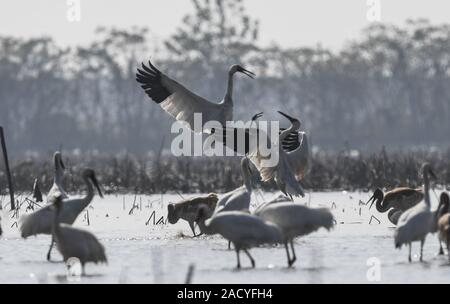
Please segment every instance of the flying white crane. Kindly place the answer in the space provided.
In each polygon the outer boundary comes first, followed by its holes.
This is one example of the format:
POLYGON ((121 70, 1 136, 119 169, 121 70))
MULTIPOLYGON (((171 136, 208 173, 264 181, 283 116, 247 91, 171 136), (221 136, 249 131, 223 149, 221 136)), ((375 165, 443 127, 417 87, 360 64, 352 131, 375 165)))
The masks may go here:
POLYGON ((268 205, 257 212, 256 215, 267 221, 275 224, 280 230, 283 236, 283 242, 285 246, 287 257, 288 266, 291 267, 296 260, 296 256, 293 241, 295 237, 306 235, 315 231, 322 227, 329 230, 334 226, 334 218, 329 209, 323 208, 311 208, 290 202, 277 202, 272 204, 268 205), (290 245, 292 253, 292 259, 289 252, 288 242, 290 245))
MULTIPOLYGON (((275 165, 269 166, 263 161, 270 159, 273 155, 266 156, 262 156, 259 144, 262 137, 266 137, 266 142, 272 145, 273 143, 267 134, 258 128, 254 129, 248 128, 228 128, 220 130, 214 130, 214 140, 221 143, 228 148, 248 156, 260 174, 262 182, 266 182, 274 179, 278 187, 285 195, 304 196, 304 191, 300 183, 309 170, 310 154, 308 139, 307 135, 303 132, 298 131, 301 125, 299 120, 291 117, 284 113, 279 111, 279 113, 290 120, 291 126, 287 129, 280 129, 278 148, 277 152, 280 161, 275 165), (243 142, 239 142, 239 138, 243 138, 243 142)), ((254 122, 264 114, 262 112, 253 116, 251 121, 254 122)))
POLYGON ((57 197, 61 195, 63 199, 68 198, 67 194, 63 188, 63 183, 65 167, 64 162, 63 163, 61 152, 57 151, 54 154, 53 158, 54 166, 54 179, 53 184, 47 195, 47 202, 52 202, 57 197))
POLYGON ((286 152, 283 147, 284 140, 292 133, 298 132, 300 125, 300 121, 282 112, 278 111, 278 113, 290 120, 291 126, 281 132, 279 136, 278 153, 279 159, 278 164, 271 166, 265 166, 263 160, 268 159, 268 157, 261 156, 261 154, 257 146, 253 151, 250 151, 248 156, 259 172, 263 183, 274 179, 280 191, 292 198, 292 196, 300 196, 304 197, 305 193, 302 187, 297 180, 295 174, 295 168, 290 158, 292 156, 296 156, 293 154, 289 155, 290 152, 286 152))
POLYGON ((253 268, 255 267, 255 261, 248 251, 248 249, 264 244, 271 244, 280 243, 282 240, 282 236, 279 229, 273 224, 253 215, 238 211, 228 211, 219 213, 210 218, 205 221, 206 217, 206 212, 204 208, 199 208, 198 222, 200 229, 203 233, 208 235, 219 234, 226 239, 233 243, 236 252, 237 260, 237 269, 241 268, 240 257, 240 250, 244 251, 250 260, 253 268))
POLYGON ((62 195, 58 197, 54 198, 54 202, 55 212, 53 212, 52 235, 56 243, 58 251, 60 252, 63 257, 64 262, 68 263, 68 260, 74 258, 78 259, 82 267, 82 275, 85 275, 85 264, 89 262, 98 263, 107 263, 107 259, 104 247, 92 233, 72 227, 66 224, 62 224, 64 215, 63 214, 67 204, 63 200, 62 195))
POLYGON ((187 122, 192 130, 194 130, 194 113, 202 113, 203 124, 209 121, 217 121, 225 126, 227 121, 233 121, 233 77, 235 73, 240 72, 254 79, 255 74, 238 65, 234 65, 229 69, 227 90, 224 99, 218 103, 211 102, 197 95, 189 90, 179 83, 159 71, 149 60, 148 67, 142 63, 142 69, 137 68, 136 79, 149 97, 163 108, 168 113, 177 120, 187 122))
MULTIPOLYGON (((94 196, 94 191, 93 184, 97 189, 100 197, 103 197, 94 170, 90 169, 85 169, 82 174, 82 177, 87 187, 87 195, 81 198, 63 199, 63 206, 59 218, 60 222, 65 224, 72 225, 78 216, 91 202, 94 196)), ((28 215, 22 216, 20 228, 22 238, 26 238, 30 236, 41 234, 52 234, 52 227, 54 215, 54 209, 53 205, 48 205, 28 215)), ((51 260, 51 252, 54 242, 53 237, 47 255, 47 260, 51 260)))
POLYGON ((409 254, 408 259, 410 263, 412 261, 411 252, 412 242, 420 241, 421 245, 420 256, 420 261, 423 261, 423 248, 427 234, 432 231, 434 223, 434 216, 430 209, 430 197, 429 193, 430 185, 430 176, 436 179, 436 177, 431 168, 429 163, 424 164, 422 169, 424 181, 424 201, 403 212, 398 221, 398 223, 394 233, 395 247, 399 248, 407 244, 409 247, 409 254))
POLYGON ((395 225, 397 225, 398 220, 402 213, 412 207, 416 205, 423 200, 424 195, 423 190, 419 188, 417 189, 405 187, 399 187, 384 193, 381 189, 377 188, 374 192, 373 196, 369 199, 366 205, 372 202, 369 208, 370 209, 376 201, 376 210, 381 213, 384 213, 388 211, 388 219, 395 225))
POLYGON ((309 141, 308 137, 306 133, 301 131, 297 131, 299 132, 294 132, 285 137, 285 139, 281 142, 283 149, 286 153, 286 156, 294 174, 297 181, 301 181, 309 171, 310 167, 310 154, 309 141))

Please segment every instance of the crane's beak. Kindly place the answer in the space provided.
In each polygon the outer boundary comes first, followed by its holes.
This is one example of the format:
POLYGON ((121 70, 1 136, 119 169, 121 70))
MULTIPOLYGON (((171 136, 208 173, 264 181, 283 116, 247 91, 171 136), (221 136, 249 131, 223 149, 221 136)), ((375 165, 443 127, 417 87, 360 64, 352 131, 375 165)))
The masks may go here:
POLYGON ((437 180, 437 177, 433 170, 430 169, 429 172, 430 176, 434 179, 437 180))
POLYGON ((374 195, 367 201, 366 205, 370 203, 372 200, 372 202, 369 207, 369 211, 371 209, 376 200, 375 197, 375 195, 374 195))
POLYGON ((252 119, 250 120, 254 121, 258 120, 261 116, 262 117, 264 112, 261 112, 256 114, 252 117, 252 119))
POLYGON ((253 79, 256 77, 255 73, 252 72, 242 67, 239 67, 237 71, 242 73, 253 79))
POLYGON ((278 113, 285 117, 292 123, 296 122, 299 120, 297 119, 296 119, 280 111, 278 111, 278 113))
POLYGON ((67 169, 66 168, 64 163, 61 157, 60 161, 60 165, 63 170, 67 169))
POLYGON ((92 181, 94 185, 97 189, 100 197, 103 198, 103 195, 101 190, 99 186, 99 184, 95 175, 92 176, 92 181))

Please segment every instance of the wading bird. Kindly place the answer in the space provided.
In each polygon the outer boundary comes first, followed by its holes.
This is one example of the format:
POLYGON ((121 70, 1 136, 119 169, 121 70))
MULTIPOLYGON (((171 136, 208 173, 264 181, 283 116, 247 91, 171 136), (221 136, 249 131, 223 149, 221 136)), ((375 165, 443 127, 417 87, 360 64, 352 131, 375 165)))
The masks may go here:
POLYGON ((293 241, 294 238, 312 233, 322 227, 329 230, 334 226, 334 218, 331 212, 325 208, 311 208, 290 202, 275 203, 267 206, 258 212, 258 216, 265 220, 275 224, 280 230, 283 236, 283 242, 285 246, 287 257, 288 266, 291 267, 296 260, 296 256, 293 241), (292 253, 292 259, 289 252, 288 242, 290 245, 292 253))
POLYGON ((291 126, 289 128, 282 131, 279 136, 278 153, 278 162, 276 165, 266 166, 263 161, 271 158, 262 155, 257 147, 252 151, 249 152, 249 158, 258 170, 263 182, 267 182, 274 179, 280 191, 292 198, 292 196, 300 196, 304 197, 305 194, 303 189, 297 180, 295 174, 295 167, 293 167, 293 163, 290 159, 291 156, 295 156, 295 154, 289 155, 290 152, 286 152, 283 147, 284 140, 293 133, 298 132, 300 125, 300 121, 282 112, 278 111, 278 113, 287 118, 291 122, 291 126))
POLYGON ((250 248, 265 244, 270 244, 281 243, 282 239, 282 236, 278 228, 273 224, 265 221, 259 217, 238 211, 233 211, 221 212, 206 220, 207 211, 204 207, 199 209, 198 221, 200 229, 203 233, 208 235, 219 234, 226 239, 233 243, 236 252, 237 260, 237 269, 241 268, 240 257, 240 250, 244 251, 250 260, 253 268, 255 267, 255 261, 248 251, 250 248))
POLYGON ((244 156, 241 160, 241 167, 244 185, 232 191, 225 194, 218 202, 216 210, 216 213, 227 211, 238 211, 249 210, 251 198, 252 191, 251 172, 250 166, 249 159, 244 156))
POLYGON ((53 184, 47 196, 47 201, 54 201, 54 197, 55 198, 62 195, 63 199, 69 198, 68 197, 63 187, 63 183, 65 167, 64 162, 63 163, 61 152, 57 151, 54 154, 53 158, 54 166, 54 179, 53 184))
POLYGON ((252 214, 259 216, 259 215, 263 209, 273 204, 281 203, 286 202, 292 202, 293 204, 293 200, 289 197, 286 196, 282 194, 281 194, 269 201, 259 205, 253 210, 252 214))
POLYGON ((142 63, 142 69, 137 68, 136 79, 149 97, 163 108, 167 112, 178 121, 184 121, 188 123, 191 129, 197 132, 201 132, 201 130, 194 130, 194 113, 202 113, 203 124, 209 121, 217 121, 225 126, 227 121, 233 121, 233 76, 238 72, 242 73, 254 79, 255 74, 245 69, 239 65, 234 65, 229 69, 227 90, 225 96, 221 102, 217 103, 211 102, 201 97, 190 91, 179 83, 162 73, 149 61, 148 67, 142 63))
MULTIPOLYGON (((300 121, 291 117, 284 113, 278 112, 291 121, 291 126, 287 129, 282 129, 279 134, 279 138, 278 146, 273 146, 271 139, 264 131, 258 128, 254 129, 248 128, 228 128, 220 131, 214 129, 214 140, 239 153, 242 153, 248 157, 255 166, 259 173, 263 182, 267 182, 274 179, 278 187, 285 195, 294 196, 304 196, 304 191, 299 182, 307 172, 309 161, 309 149, 306 135, 298 131, 300 127, 300 121), (272 149, 269 155, 262 155, 260 148, 262 138, 272 149), (268 166, 267 161, 274 158, 272 153, 278 153, 278 163, 268 166), (238 142, 238 138, 243 138, 243 143, 238 142), (300 143, 299 136, 302 135, 302 142, 300 143)), ((263 113, 258 113, 252 117, 252 123, 262 116, 263 113)))
POLYGON ((373 196, 367 201, 366 205, 372 202, 369 208, 373 208, 372 207, 375 202, 376 210, 381 213, 384 213, 388 211, 388 218, 393 225, 397 225, 399 219, 402 213, 407 210, 416 205, 423 200, 424 196, 423 190, 419 188, 417 189, 410 188, 404 187, 399 187, 385 193, 379 188, 375 190, 373 196))
MULTIPOLYGON (((239 211, 249 213, 251 198, 252 191, 251 174, 250 163, 247 157, 243 157, 241 160, 241 169, 244 182, 243 186, 225 194, 219 201, 216 209, 215 214, 217 213, 229 211, 239 211)), ((231 243, 229 240, 228 245, 228 249, 231 249, 231 243)))
POLYGON ((306 133, 301 131, 292 132, 285 137, 283 141, 280 140, 283 149, 286 153, 286 156, 294 174, 297 181, 301 181, 309 171, 310 167, 310 153, 309 142, 308 137, 306 133))
MULTIPOLYGON (((63 199, 63 206, 59 216, 60 222, 65 224, 72 225, 78 216, 91 202, 94 196, 94 190, 93 186, 95 186, 100 196, 103 197, 94 170, 90 169, 85 169, 82 174, 82 177, 87 187, 87 195, 81 198, 63 199)), ((21 219, 21 224, 20 229, 22 238, 26 238, 30 236, 41 234, 52 234, 52 227, 54 215, 54 205, 48 205, 28 215, 23 216, 21 219)), ((47 254, 47 260, 51 260, 51 252, 54 242, 53 237, 47 254)))
POLYGON ((421 241, 420 258, 421 262, 423 259, 423 248, 427 234, 433 229, 434 216, 430 209, 430 197, 429 193, 430 185, 430 176, 436 179, 436 177, 431 168, 429 163, 424 164, 422 169, 424 181, 424 200, 418 204, 407 210, 401 215, 394 233, 395 247, 399 248, 407 244, 409 247, 409 254, 408 259, 411 263, 411 252, 412 242, 421 241))
POLYGON ((448 255, 450 261, 450 201, 448 193, 443 192, 440 197, 440 201, 438 210, 437 215, 437 228, 439 235, 438 234, 440 249, 439 254, 444 254, 442 246, 443 242, 446 246, 448 255))
POLYGON ((56 243, 57 248, 63 257, 64 262, 66 262, 72 258, 77 258, 81 264, 82 268, 82 275, 85 275, 85 264, 89 262, 98 263, 107 263, 107 259, 104 247, 92 233, 63 224, 64 211, 66 207, 66 202, 63 201, 62 196, 60 196, 55 198, 54 204, 55 212, 53 212, 52 235, 56 243))
POLYGON ((195 231, 195 222, 197 218, 198 214, 198 210, 200 206, 205 206, 207 209, 206 215, 208 218, 212 216, 216 207, 218 199, 216 194, 212 193, 205 197, 200 197, 194 198, 177 203, 168 205, 168 220, 170 224, 176 224, 180 218, 187 221, 193 233, 194 237, 198 236, 195 231))

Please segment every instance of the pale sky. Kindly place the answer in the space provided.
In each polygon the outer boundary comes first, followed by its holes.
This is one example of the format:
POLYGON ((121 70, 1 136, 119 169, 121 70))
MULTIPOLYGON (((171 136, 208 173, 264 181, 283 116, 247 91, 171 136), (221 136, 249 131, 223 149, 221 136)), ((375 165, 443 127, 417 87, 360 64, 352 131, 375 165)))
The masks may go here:
MULTIPOLYGON (((163 39, 173 33, 181 22, 181 18, 193 8, 190 0, 81 0, 81 22, 69 23, 66 17, 67 5, 65 0, 1 0, 0 9, 0 35, 10 35, 26 37, 33 37, 45 35, 54 37, 57 43, 64 46, 87 43, 93 39, 95 27, 101 26, 114 26, 120 28, 127 28, 134 25, 147 26, 156 37, 163 39)), ((319 43, 326 47, 338 49, 350 38, 358 37, 360 30, 369 24, 366 16, 368 8, 365 0, 244 0, 248 11, 253 17, 260 20, 260 42, 265 45, 275 42, 284 47, 303 46, 313 46, 319 43)), ((436 23, 450 23, 450 1, 438 0, 379 0, 381 4, 381 21, 401 25, 409 18, 427 18, 436 23)))

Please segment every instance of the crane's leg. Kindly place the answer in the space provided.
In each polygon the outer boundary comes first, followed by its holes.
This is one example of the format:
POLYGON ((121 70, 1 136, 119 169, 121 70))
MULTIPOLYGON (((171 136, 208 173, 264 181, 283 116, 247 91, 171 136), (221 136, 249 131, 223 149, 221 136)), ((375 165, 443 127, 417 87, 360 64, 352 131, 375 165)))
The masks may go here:
POLYGON ((54 245, 54 238, 52 234, 51 242, 47 255, 47 261, 50 261, 51 259, 51 252, 54 245))
POLYGON ((231 241, 228 241, 228 250, 231 250, 231 241))
POLYGON ((447 253, 449 260, 450 263, 450 242, 447 241, 447 253))
POLYGON ((196 237, 197 236, 195 230, 194 222, 191 222, 190 220, 189 225, 193 233, 194 237, 196 237))
POLYGON ((424 261, 423 260, 423 249, 425 241, 425 239, 424 239, 422 240, 421 241, 420 257, 420 262, 424 261))
POLYGON ((289 268, 291 265, 291 260, 288 246, 288 242, 286 240, 285 245, 285 247, 287 256, 288 266, 289 268))
POLYGON ((409 245, 409 255, 408 260, 411 264, 412 260, 411 255, 412 247, 411 243, 407 244, 409 245))
POLYGON ((240 250, 236 248, 235 251, 236 251, 237 259, 237 269, 240 269, 241 268, 240 257, 240 250))
POLYGON ((295 263, 296 259, 295 248, 294 249, 293 239, 290 240, 291 249, 293 256, 293 257, 289 266, 291 266, 295 263))
POLYGON ((443 249, 441 240, 439 240, 439 246, 440 246, 438 255, 444 255, 444 250, 443 249))
POLYGON ((85 265, 86 264, 82 263, 82 275, 83 277, 86 276, 85 269, 85 265))
POLYGON ((255 262, 253 258, 250 254, 247 249, 244 249, 244 251, 250 260, 251 262, 252 268, 255 268, 255 262))
MULTIPOLYGON (((197 238, 198 237, 204 234, 201 230, 199 234, 197 234, 197 238)), ((194 229, 195 231, 195 227, 198 226, 198 223, 194 222, 194 229)))

